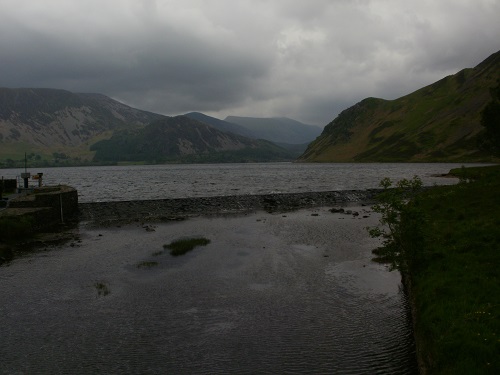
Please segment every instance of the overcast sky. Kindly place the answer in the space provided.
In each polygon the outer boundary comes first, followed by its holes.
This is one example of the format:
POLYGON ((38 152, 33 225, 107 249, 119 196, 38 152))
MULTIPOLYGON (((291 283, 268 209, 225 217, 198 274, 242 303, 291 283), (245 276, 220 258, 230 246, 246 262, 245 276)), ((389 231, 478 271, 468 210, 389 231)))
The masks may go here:
POLYGON ((306 123, 324 126, 342 110, 369 96, 394 99, 467 67, 473 67, 500 48, 500 0, 144 0, 0 0, 0 87, 38 87, 59 88, 77 92, 95 92, 102 93, 134 107, 169 115, 198 111, 223 119, 228 115, 260 117, 290 117, 306 123))

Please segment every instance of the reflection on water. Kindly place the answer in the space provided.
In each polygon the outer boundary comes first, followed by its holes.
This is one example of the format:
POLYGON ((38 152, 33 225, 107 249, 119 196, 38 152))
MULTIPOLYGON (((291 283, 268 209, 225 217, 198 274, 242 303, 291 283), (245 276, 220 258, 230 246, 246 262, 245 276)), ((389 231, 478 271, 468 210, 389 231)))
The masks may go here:
POLYGON ((400 289, 400 276, 371 261, 371 249, 376 245, 363 228, 376 222, 375 214, 363 219, 329 212, 325 209, 308 210, 276 215, 262 213, 226 218, 196 218, 181 222, 157 225, 153 233, 139 226, 99 230, 81 229, 81 242, 56 247, 14 260, 6 267, 0 267, 0 324, 2 329, 0 373, 142 373, 149 374, 281 373, 348 374, 399 373, 416 374, 414 348, 405 296, 400 289), (187 236, 204 236, 212 240, 208 246, 197 248, 183 257, 172 257, 166 253, 158 254, 163 244, 187 236), (99 297, 95 283, 105 284, 112 293, 99 297), (159 264, 150 268, 137 268, 138 263, 152 260, 159 264))
MULTIPOLYGON (((363 189, 378 188, 380 180, 385 177, 397 180, 418 175, 426 185, 456 183, 458 179, 437 177, 432 175, 448 173, 451 168, 459 168, 462 164, 440 163, 427 164, 397 163, 377 163, 365 164, 361 163, 317 164, 291 163, 251 163, 247 164, 208 164, 133 166, 87 167, 71 168, 43 168, 32 172, 43 172, 45 184, 67 184, 78 189, 80 202, 118 201, 134 200, 255 194, 363 189)), ((10 179, 25 170, 0 170, 0 175, 10 179)))

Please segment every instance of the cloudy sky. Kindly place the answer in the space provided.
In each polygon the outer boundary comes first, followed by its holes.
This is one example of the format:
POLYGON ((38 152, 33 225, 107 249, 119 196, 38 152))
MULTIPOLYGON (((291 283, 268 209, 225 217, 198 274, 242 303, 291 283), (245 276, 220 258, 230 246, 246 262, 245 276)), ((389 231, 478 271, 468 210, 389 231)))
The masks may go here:
POLYGON ((394 99, 467 67, 473 67, 500 48, 500 0, 107 0, 0 0, 0 87, 44 87, 65 89, 76 92, 96 92, 105 94, 134 107, 169 115, 198 111, 223 119, 228 115, 261 117, 286 116, 306 123, 324 126, 342 110, 369 96, 394 99))

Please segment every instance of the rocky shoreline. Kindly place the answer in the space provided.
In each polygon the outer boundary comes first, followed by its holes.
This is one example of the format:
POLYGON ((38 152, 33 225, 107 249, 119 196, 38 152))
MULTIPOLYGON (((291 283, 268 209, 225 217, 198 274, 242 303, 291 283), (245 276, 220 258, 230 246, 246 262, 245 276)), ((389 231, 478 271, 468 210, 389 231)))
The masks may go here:
POLYGON ((227 214, 232 213, 242 213, 263 210, 269 212, 284 212, 304 208, 339 205, 357 202, 362 203, 369 203, 373 201, 375 195, 380 192, 380 189, 369 189, 365 190, 354 190, 300 193, 289 193, 258 195, 242 195, 190 198, 104 202, 78 203, 78 219, 91 225, 103 226, 134 222, 135 221, 145 222, 160 221, 181 220, 191 216, 227 214))

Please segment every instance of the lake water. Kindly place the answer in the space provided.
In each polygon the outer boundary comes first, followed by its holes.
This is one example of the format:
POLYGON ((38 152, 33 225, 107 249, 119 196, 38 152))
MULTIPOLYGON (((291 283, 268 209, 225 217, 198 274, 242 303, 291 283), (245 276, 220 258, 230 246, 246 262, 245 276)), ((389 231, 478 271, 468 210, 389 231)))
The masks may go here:
POLYGON ((157 224, 154 232, 145 230, 140 224, 118 228, 80 229, 79 241, 53 246, 44 246, 0 268, 0 373, 5 374, 417 374, 414 342, 406 297, 401 288, 399 274, 371 261, 371 250, 379 243, 369 237, 364 227, 378 222, 376 215, 363 212, 367 207, 357 207, 363 214, 356 218, 351 215, 333 214, 326 209, 300 210, 283 215, 260 212, 247 215, 210 218, 197 217, 181 222, 157 224), (203 236, 211 240, 208 246, 200 247, 181 257, 173 257, 163 250, 163 245, 177 239, 192 236, 203 236), (107 286, 110 294, 98 295, 97 283, 107 286), (152 267, 141 267, 145 262, 157 262, 152 267))
MULTIPOLYGON (((250 163, 246 164, 194 164, 172 165, 87 167, 57 168, 42 168, 30 170, 32 174, 43 172, 45 184, 67 184, 76 188, 81 202, 115 201, 233 195, 342 190, 377 188, 381 179, 385 177, 397 180, 418 175, 426 185, 456 183, 458 179, 433 177, 436 174, 444 174, 453 168, 459 168, 463 164, 441 163, 426 164, 402 163, 333 163, 319 164, 297 163, 250 163)), ((13 178, 25 170, 0 170, 0 177, 13 178)))
MULTIPOLYGON (((77 240, 55 245, 40 245, 0 267, 0 374, 93 374, 97 373, 184 374, 417 374, 415 351, 407 299, 401 288, 399 274, 371 261, 371 250, 378 246, 377 240, 370 238, 365 228, 378 223, 378 217, 366 207, 357 207, 360 216, 330 213, 326 207, 279 214, 259 212, 241 216, 194 218, 181 222, 157 224, 154 231, 147 231, 139 224, 116 228, 89 229, 81 222, 76 229, 77 240), (202 235, 212 242, 176 259, 163 251, 163 245, 177 239, 202 235), (110 295, 99 295, 96 287, 100 283, 110 290, 110 295), (144 262, 156 262, 149 268, 137 267, 144 262)), ((419 175, 426 185, 457 183, 456 179, 432 177, 460 166, 456 164, 311 164, 272 163, 264 164, 180 165, 61 168, 47 168, 30 172, 43 172, 47 184, 65 183, 77 187, 82 202, 128 200, 375 188, 383 176, 397 180, 419 175)), ((12 177, 22 171, 0 170, 0 176, 12 177)))

